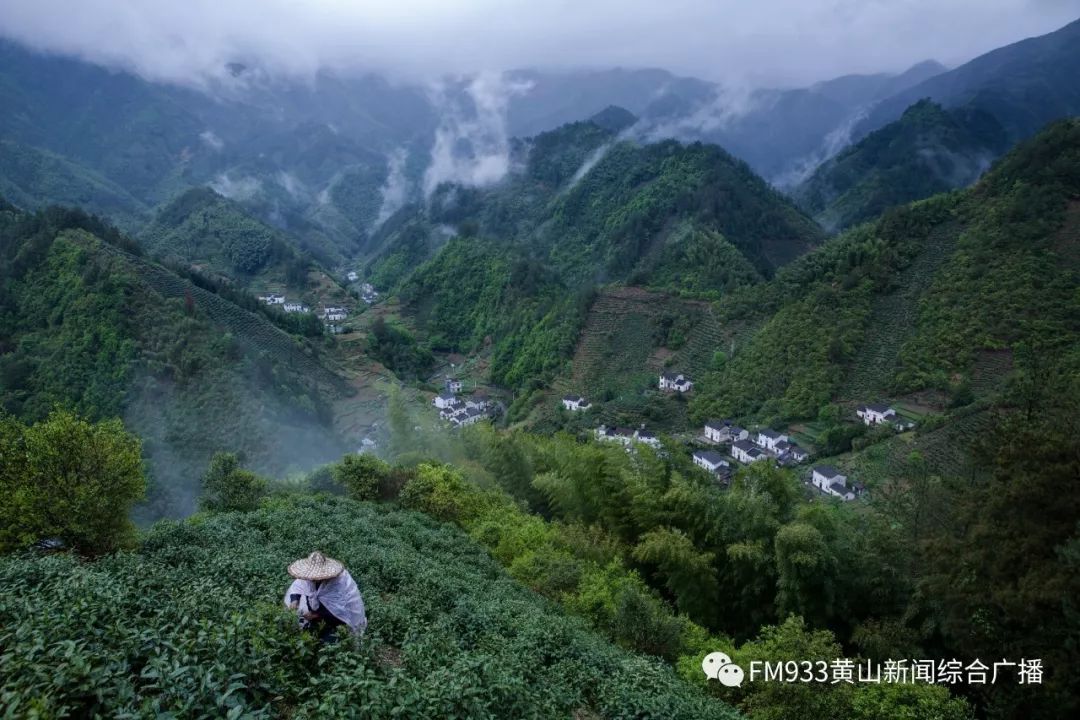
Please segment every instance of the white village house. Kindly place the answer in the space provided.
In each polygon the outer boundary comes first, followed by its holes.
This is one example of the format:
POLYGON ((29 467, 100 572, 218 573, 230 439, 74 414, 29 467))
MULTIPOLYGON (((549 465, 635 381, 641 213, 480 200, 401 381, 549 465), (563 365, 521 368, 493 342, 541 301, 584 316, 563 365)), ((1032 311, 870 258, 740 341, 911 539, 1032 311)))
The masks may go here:
POLYGON ((333 322, 345 320, 348 314, 346 308, 336 307, 325 307, 323 311, 323 318, 327 321, 333 322))
POLYGON ((268 305, 281 305, 285 304, 286 300, 285 296, 271 293, 266 295, 260 296, 258 299, 268 305))
POLYGON ((284 311, 287 313, 305 313, 309 311, 309 308, 298 302, 286 302, 283 306, 284 311))
POLYGON ((714 443, 721 443, 731 439, 731 430, 733 426, 730 420, 719 420, 711 419, 706 422, 704 426, 704 435, 707 440, 714 443))
POLYGON ((864 404, 857 407, 856 414, 863 420, 864 424, 870 426, 884 423, 891 419, 896 419, 896 412, 893 408, 883 404, 864 404))
POLYGON ((708 450, 698 450, 693 452, 693 460, 694 464, 710 472, 715 473, 730 466, 730 463, 720 454, 714 451, 708 450))
POLYGON ((599 440, 614 442, 618 442, 628 446, 631 444, 634 438, 634 431, 628 428, 617 427, 609 428, 605 425, 602 425, 596 429, 596 435, 599 440))
POLYGON ((461 380, 451 377, 447 377, 445 381, 445 387, 447 391, 453 394, 461 392, 463 388, 463 384, 461 380))
POLYGON ((778 445, 781 443, 787 443, 789 439, 787 435, 776 432, 770 429, 764 429, 758 431, 755 442, 758 446, 778 453, 778 445))
POLYGON ((643 427, 634 433, 634 440, 643 444, 645 444, 655 449, 659 449, 661 446, 660 440, 656 437, 657 436, 643 427))
POLYGON ((860 488, 849 485, 847 476, 843 475, 838 469, 830 465, 819 465, 812 469, 811 478, 812 484, 822 492, 842 499, 846 501, 854 500, 859 493, 860 488))
POLYGON ((443 409, 448 408, 456 399, 453 393, 443 391, 433 399, 432 403, 436 408, 443 409))
POLYGON ((732 446, 731 453, 732 457, 742 463, 747 464, 768 458, 769 456, 749 440, 736 440, 732 446))
POLYGON ((576 395, 567 395, 562 398, 562 404, 565 409, 574 412, 588 410, 591 406, 591 404, 585 397, 576 395))
POLYGON ((693 388, 693 383, 690 378, 682 373, 673 374, 671 373, 661 373, 659 376, 659 383, 658 385, 660 390, 684 393, 688 392, 693 388))
POLYGON ((360 275, 355 271, 351 271, 347 273, 347 280, 350 282, 354 282, 358 280, 360 275))
POLYGON ((730 429, 730 439, 733 441, 748 440, 750 436, 750 432, 739 426, 732 425, 730 429))

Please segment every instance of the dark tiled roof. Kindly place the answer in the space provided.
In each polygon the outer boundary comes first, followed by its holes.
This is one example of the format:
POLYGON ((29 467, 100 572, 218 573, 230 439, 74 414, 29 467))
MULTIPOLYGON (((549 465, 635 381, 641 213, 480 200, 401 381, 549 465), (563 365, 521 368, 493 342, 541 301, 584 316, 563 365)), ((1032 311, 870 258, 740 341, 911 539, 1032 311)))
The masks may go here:
POLYGON ((759 431, 759 434, 771 439, 776 439, 781 437, 781 434, 770 429, 764 429, 759 431))
POLYGON ((698 450, 693 453, 694 457, 702 460, 714 465, 726 464, 727 460, 721 455, 713 451, 705 450, 698 450))
POLYGON ((828 479, 829 478, 834 478, 843 474, 836 468, 830 465, 820 465, 813 468, 813 472, 821 475, 828 479))

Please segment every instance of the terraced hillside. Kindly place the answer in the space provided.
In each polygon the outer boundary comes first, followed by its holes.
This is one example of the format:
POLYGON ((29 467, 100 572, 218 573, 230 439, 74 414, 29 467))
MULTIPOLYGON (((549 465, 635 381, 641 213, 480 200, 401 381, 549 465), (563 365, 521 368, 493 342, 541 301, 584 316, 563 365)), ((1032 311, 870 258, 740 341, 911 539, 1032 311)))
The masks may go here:
POLYGON ((918 304, 923 293, 929 289, 935 274, 955 248, 959 225, 957 221, 940 224, 930 232, 921 251, 907 268, 898 273, 890 291, 876 296, 872 302, 860 351, 853 360, 838 394, 838 399, 856 401, 873 396, 888 387, 899 366, 899 355, 902 344, 916 332, 918 304))
POLYGON ((673 355, 672 351, 664 346, 661 324, 667 318, 686 318, 690 326, 697 325, 707 307, 706 303, 679 299, 666 294, 630 287, 613 287, 600 292, 590 309, 573 356, 571 377, 560 381, 557 389, 565 389, 596 398, 619 393, 629 386, 655 385, 655 376, 673 355))

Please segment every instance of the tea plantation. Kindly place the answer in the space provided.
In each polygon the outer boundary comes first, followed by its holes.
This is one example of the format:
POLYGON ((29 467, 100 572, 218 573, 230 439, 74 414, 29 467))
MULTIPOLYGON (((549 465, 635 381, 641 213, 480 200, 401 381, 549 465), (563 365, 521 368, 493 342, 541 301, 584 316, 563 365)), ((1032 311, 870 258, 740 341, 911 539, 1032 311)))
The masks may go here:
POLYGON ((271 499, 259 511, 195 517, 183 522, 161 522, 146 534, 137 550, 86 562, 67 554, 5 556, 0 563, 0 717, 158 717, 211 718, 307 717, 542 718, 737 718, 739 713, 683 682, 664 664, 618 650, 552 604, 512 581, 488 554, 459 531, 418 514, 343 499, 291 497, 271 499), (368 607, 369 629, 364 641, 322 646, 295 628, 295 616, 281 607, 287 563, 317 548, 343 560, 359 583, 368 607))

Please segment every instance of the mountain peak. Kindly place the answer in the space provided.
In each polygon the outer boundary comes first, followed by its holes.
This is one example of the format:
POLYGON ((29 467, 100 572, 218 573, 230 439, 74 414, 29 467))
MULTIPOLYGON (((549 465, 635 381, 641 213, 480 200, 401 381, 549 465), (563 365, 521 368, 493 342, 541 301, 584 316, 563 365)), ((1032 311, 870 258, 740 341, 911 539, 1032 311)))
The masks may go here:
POLYGON ((610 105, 589 118, 589 122, 614 133, 618 133, 636 123, 638 119, 634 114, 624 108, 614 105, 610 105))

